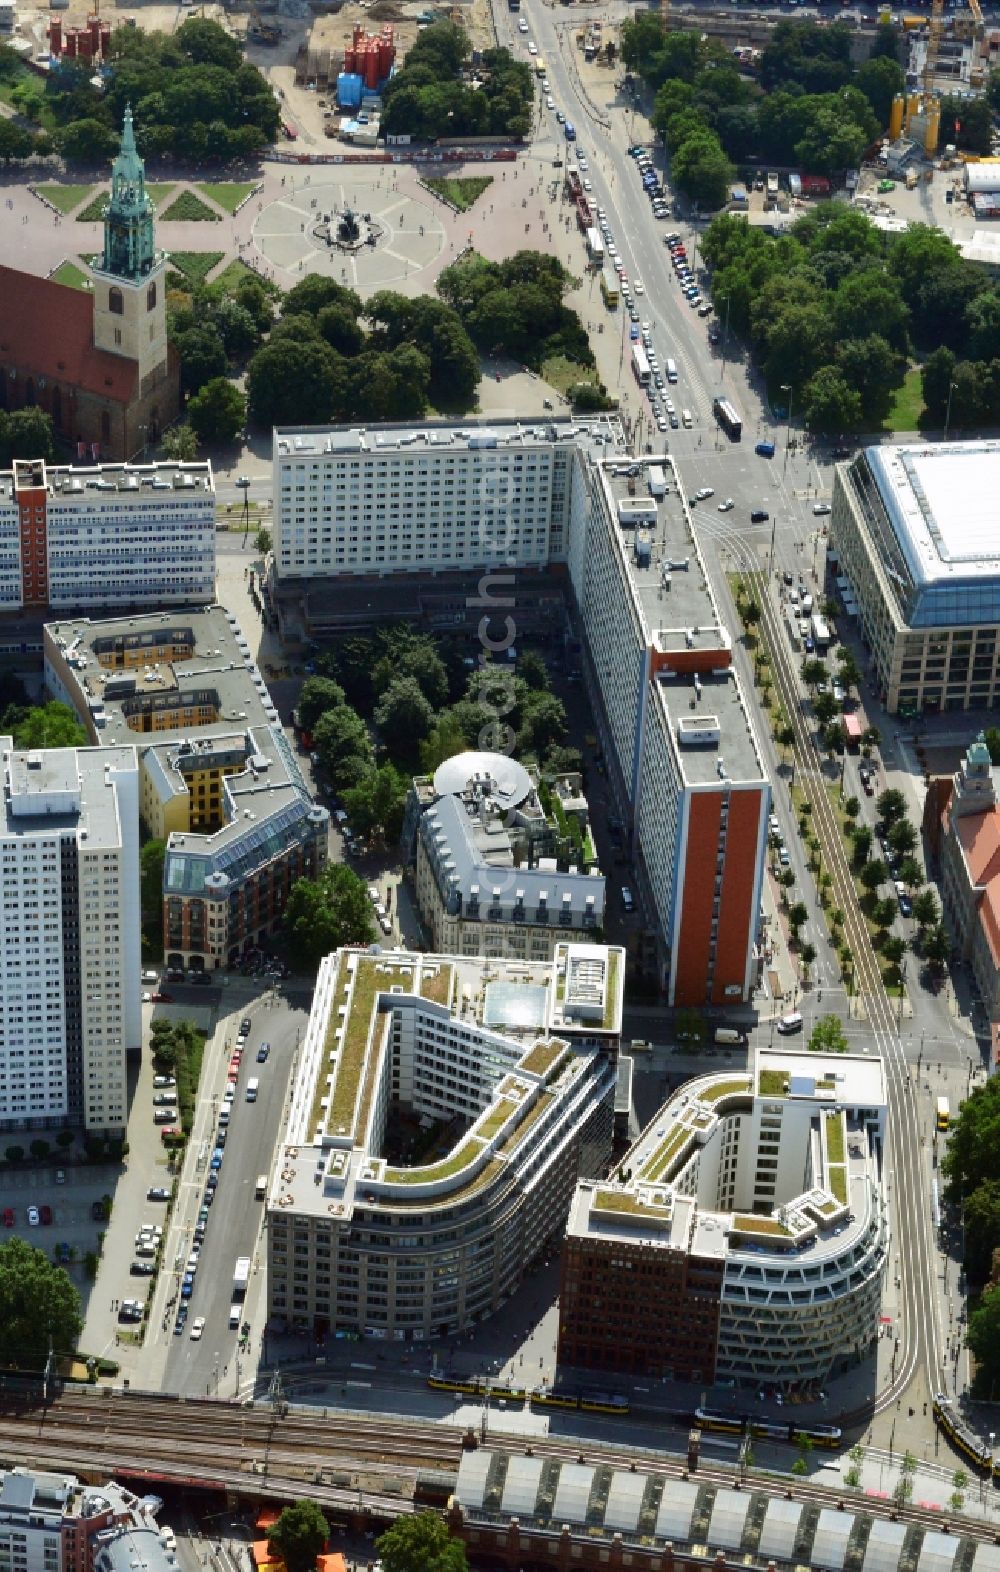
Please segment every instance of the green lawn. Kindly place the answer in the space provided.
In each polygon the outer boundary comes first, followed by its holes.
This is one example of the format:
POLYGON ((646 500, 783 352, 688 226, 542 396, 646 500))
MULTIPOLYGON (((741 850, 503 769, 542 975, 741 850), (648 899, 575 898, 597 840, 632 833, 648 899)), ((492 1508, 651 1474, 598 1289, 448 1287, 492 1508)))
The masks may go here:
POLYGON ((101 221, 103 214, 103 209, 109 198, 109 187, 102 186, 85 206, 74 215, 77 222, 92 222, 101 221))
POLYGON ((260 283, 269 294, 278 295, 278 287, 266 280, 262 280, 257 273, 237 258, 232 260, 220 274, 212 282, 212 289, 222 294, 232 294, 245 279, 251 278, 260 283))
POLYGON ((193 191, 183 191, 169 207, 159 213, 160 222, 221 222, 219 215, 205 204, 193 191))
POLYGON ((78 289, 86 289, 89 284, 88 275, 72 261, 66 259, 50 276, 53 281, 78 289))
POLYGON ((588 368, 559 354, 544 361, 541 368, 541 375, 550 386, 558 392, 565 394, 573 384, 583 382, 597 383, 599 378, 596 368, 588 368))
POLYGON ((253 190, 255 186, 250 182, 226 182, 212 183, 204 182, 197 188, 231 215, 239 205, 253 190))
POLYGON ((36 189, 39 195, 43 197, 64 215, 68 215, 83 201, 91 195, 95 188, 90 183, 82 185, 52 184, 37 185, 36 189))
MULTIPOLYGON (((203 283, 210 272, 224 258, 224 253, 215 251, 203 252, 177 252, 171 251, 170 260, 174 270, 182 276, 183 280, 190 284, 203 283)), ((168 287, 171 281, 168 274, 168 287)))
POLYGON ((461 212, 469 210, 493 182, 493 176, 478 176, 474 177, 432 177, 425 179, 424 184, 433 192, 450 203, 461 212))
POLYGON ((176 188, 176 182, 167 182, 165 183, 146 183, 146 190, 152 201, 159 207, 176 188))
POLYGON ((886 420, 886 428, 893 431, 908 432, 918 430, 919 417, 925 407, 922 392, 922 369, 914 365, 907 373, 902 387, 897 390, 894 403, 886 420))

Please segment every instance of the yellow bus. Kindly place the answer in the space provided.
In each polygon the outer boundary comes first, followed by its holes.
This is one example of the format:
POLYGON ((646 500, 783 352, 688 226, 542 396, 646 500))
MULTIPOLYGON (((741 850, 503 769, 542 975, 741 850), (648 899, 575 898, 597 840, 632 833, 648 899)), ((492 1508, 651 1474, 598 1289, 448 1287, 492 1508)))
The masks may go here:
POLYGON ((938 1131, 944 1131, 949 1128, 950 1120, 950 1110, 948 1098, 942 1097, 938 1097, 936 1103, 936 1127, 938 1131))
POLYGON ((601 277, 601 290, 605 305, 609 308, 617 308, 620 296, 619 281, 616 273, 611 268, 604 268, 601 277))
POLYGON ((537 78, 540 79, 546 75, 546 66, 543 58, 539 56, 535 60, 535 73, 537 78))

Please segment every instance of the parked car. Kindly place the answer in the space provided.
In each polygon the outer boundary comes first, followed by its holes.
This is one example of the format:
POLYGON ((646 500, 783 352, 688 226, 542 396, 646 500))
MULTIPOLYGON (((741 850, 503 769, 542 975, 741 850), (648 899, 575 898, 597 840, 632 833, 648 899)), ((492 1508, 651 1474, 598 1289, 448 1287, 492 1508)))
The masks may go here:
POLYGON ((15 1216, 14 1209, 10 1207, 6 1207, 3 1211, 2 1218, 4 1226, 8 1228, 13 1228, 15 1224, 15 1216))
POLYGON ((48 1226, 52 1224, 53 1214, 50 1206, 44 1203, 39 1209, 40 1220, 42 1225, 48 1226))
POLYGON ((37 1205, 29 1205, 27 1208, 27 1222, 29 1226, 38 1226, 40 1222, 39 1211, 37 1205))

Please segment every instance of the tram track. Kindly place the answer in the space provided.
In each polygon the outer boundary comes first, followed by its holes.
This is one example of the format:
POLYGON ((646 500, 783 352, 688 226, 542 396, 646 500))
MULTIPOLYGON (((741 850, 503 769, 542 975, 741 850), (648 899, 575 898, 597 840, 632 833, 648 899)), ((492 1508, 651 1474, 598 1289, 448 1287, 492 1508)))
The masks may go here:
POLYGON ((870 1405, 840 1416, 840 1423, 865 1422, 895 1404, 919 1376, 923 1376, 930 1396, 940 1383, 942 1332, 936 1312, 935 1263, 928 1227, 929 1207, 922 1200, 931 1180, 923 1171, 920 1137, 911 1080, 902 1047, 902 1015, 896 1020, 865 919, 862 913, 814 735, 802 709, 802 695, 787 647, 784 627, 770 591, 768 571, 762 569, 754 549, 732 529, 716 527, 706 531, 730 552, 739 571, 755 591, 775 685, 794 735, 795 777, 811 806, 812 823, 818 837, 835 904, 844 912, 844 934, 852 953, 857 998, 865 1013, 885 1070, 888 1114, 887 1151, 882 1174, 891 1195, 890 1170, 895 1183, 895 1235, 890 1244, 890 1264, 894 1256, 904 1315, 892 1379, 870 1405))

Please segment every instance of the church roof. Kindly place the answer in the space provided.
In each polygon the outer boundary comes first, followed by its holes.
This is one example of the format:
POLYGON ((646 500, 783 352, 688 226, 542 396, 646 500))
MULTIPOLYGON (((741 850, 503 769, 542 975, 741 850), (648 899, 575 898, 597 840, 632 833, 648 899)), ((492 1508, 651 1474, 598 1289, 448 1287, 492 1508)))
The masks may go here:
POLYGON ((136 394, 137 367, 133 361, 93 347, 93 294, 0 265, 0 298, 5 303, 0 329, 0 365, 47 377, 121 404, 130 402, 136 394))

